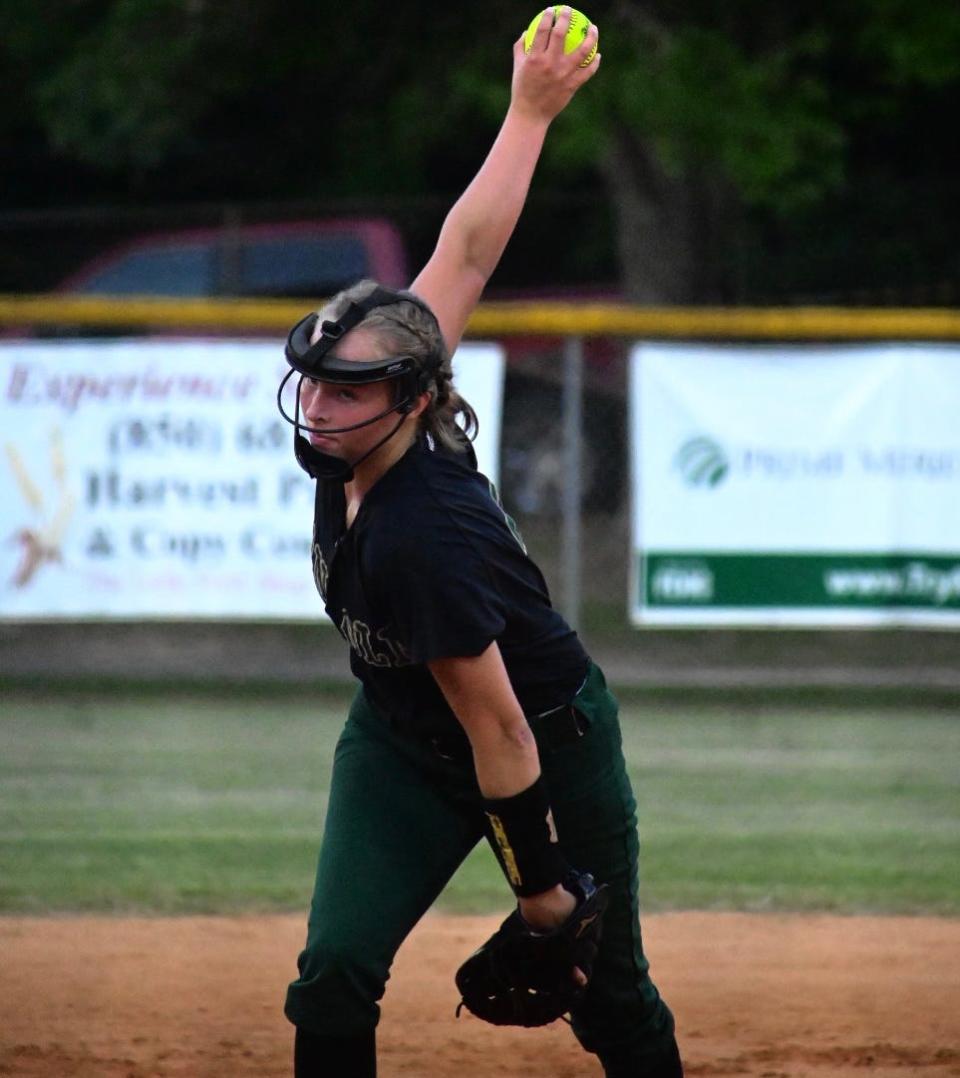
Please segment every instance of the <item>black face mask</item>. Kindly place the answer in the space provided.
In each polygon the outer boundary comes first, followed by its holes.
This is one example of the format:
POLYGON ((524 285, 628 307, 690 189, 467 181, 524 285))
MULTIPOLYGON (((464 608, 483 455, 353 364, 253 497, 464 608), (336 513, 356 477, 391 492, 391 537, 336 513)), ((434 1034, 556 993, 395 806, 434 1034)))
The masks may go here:
MULTIPOLYGON (((285 354, 290 370, 281 381, 277 396, 279 412, 294 428, 294 451, 297 461, 311 477, 348 482, 353 476, 354 468, 397 433, 419 397, 431 384, 433 374, 412 356, 396 356, 368 361, 348 361, 329 355, 330 350, 374 308, 408 300, 429 311, 419 299, 410 293, 378 287, 361 300, 351 303, 338 320, 321 322, 321 338, 311 344, 319 316, 315 313, 308 315, 296 324, 288 335, 285 354), (300 394, 304 377, 333 384, 363 385, 387 381, 395 383, 395 400, 389 407, 363 422, 340 428, 312 428, 301 422, 300 394), (339 434, 362 428, 380 420, 394 411, 399 415, 397 425, 360 458, 352 463, 316 449, 302 433, 339 434), (283 408, 282 393, 288 381, 296 372, 300 375, 297 385, 295 414, 291 417, 283 408)), ((440 356, 426 360, 431 369, 439 364, 440 356)))

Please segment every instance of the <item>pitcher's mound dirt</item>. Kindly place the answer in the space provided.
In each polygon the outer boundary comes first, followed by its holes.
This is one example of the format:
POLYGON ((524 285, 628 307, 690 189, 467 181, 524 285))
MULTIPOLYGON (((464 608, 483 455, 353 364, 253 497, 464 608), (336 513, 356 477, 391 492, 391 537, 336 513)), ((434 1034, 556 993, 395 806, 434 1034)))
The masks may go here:
MULTIPOLYGON (((891 1078, 960 1076, 960 921, 935 919, 676 913, 646 916, 645 939, 655 978, 676 1015, 688 1076, 746 1075, 758 1078, 891 1078)), ((0 918, 0 1075, 100 1078, 263 1078, 290 1074, 291 1030, 280 1011, 303 934, 303 916, 156 919, 82 918, 0 918)), ((601 1075, 597 1061, 581 1052, 563 1023, 535 1031, 498 1029, 454 1013, 457 1000, 452 979, 457 963, 493 930, 500 918, 461 918, 431 914, 401 949, 384 1002, 379 1038, 381 1078, 575 1078, 601 1075)))

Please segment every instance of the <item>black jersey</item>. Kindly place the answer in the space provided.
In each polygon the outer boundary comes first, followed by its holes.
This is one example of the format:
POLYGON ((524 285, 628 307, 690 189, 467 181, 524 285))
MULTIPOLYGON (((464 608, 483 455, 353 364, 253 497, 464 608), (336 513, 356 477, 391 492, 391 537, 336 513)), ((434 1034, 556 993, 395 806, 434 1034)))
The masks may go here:
POLYGON ((425 664, 438 658, 477 655, 497 640, 514 691, 526 715, 535 715, 572 700, 584 680, 589 660, 576 634, 550 603, 547 586, 486 477, 471 466, 469 455, 445 452, 420 440, 366 493, 352 526, 346 529, 344 485, 335 481, 317 480, 313 553, 314 577, 328 614, 350 646, 351 668, 364 685, 373 703, 400 728, 422 733, 449 728, 456 721, 425 664))

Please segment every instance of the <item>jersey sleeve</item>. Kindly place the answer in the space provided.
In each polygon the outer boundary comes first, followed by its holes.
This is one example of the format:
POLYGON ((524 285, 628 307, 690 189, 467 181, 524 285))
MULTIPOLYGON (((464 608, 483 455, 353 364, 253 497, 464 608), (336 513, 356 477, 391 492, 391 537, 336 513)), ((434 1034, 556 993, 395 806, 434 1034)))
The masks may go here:
POLYGON ((479 655, 503 632, 506 624, 506 609, 492 573, 478 546, 451 521, 434 522, 428 533, 418 528, 413 538, 400 537, 391 544, 390 556, 382 560, 375 574, 380 599, 389 612, 392 628, 412 662, 422 664, 441 658, 479 655))

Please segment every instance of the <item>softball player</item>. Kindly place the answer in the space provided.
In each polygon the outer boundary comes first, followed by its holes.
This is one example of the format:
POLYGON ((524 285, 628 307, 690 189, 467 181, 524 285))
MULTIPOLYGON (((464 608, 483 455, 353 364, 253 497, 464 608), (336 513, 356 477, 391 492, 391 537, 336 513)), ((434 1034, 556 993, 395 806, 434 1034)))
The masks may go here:
MULTIPOLYGON (((598 39, 594 26, 576 52, 562 51, 571 10, 564 7, 553 28, 543 19, 529 55, 516 42, 510 107, 492 149, 475 178, 447 216, 432 257, 405 293, 361 282, 294 326, 287 341, 288 378, 298 374, 294 443, 298 461, 316 480, 313 574, 327 611, 350 646, 351 667, 360 684, 335 752, 328 811, 299 975, 289 988, 284 1012, 295 1026, 295 1078, 367 1078, 376 1074, 375 1036, 380 1000, 396 950, 481 837, 492 843, 526 924, 543 932, 566 921, 579 900, 567 884, 572 868, 607 885, 609 897, 599 954, 571 1021, 583 1048, 597 1054, 608 1078, 676 1078, 682 1074, 671 1014, 648 975, 638 920, 636 807, 621 753, 616 703, 576 635, 550 605, 547 587, 477 465, 468 438, 477 419, 451 383, 450 356, 517 222, 549 124, 599 65, 578 66, 598 39)), ((570 977, 586 983, 584 971, 570 969, 570 977)))

